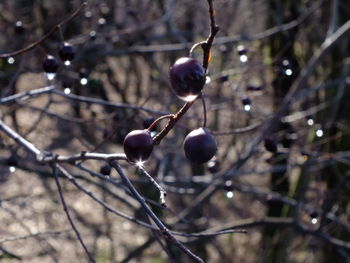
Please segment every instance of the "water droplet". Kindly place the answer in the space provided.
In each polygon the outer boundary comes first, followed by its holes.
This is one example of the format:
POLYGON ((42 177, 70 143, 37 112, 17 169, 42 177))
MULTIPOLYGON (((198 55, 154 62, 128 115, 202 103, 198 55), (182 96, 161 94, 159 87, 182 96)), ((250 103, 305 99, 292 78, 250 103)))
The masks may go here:
POLYGON ((141 167, 143 167, 143 164, 146 162, 141 160, 137 162, 136 161, 136 166, 141 167))
POLYGON ((244 105, 244 110, 246 111, 250 111, 251 110, 251 106, 249 105, 244 105))
POLYGON ((292 69, 289 68, 285 70, 285 74, 288 76, 291 76, 293 73, 292 69))
POLYGON ((290 63, 289 60, 285 59, 282 61, 282 65, 286 67, 289 66, 290 63))
POLYGON ((10 166, 9 169, 10 172, 13 173, 16 171, 16 167, 14 166, 10 166))
POLYGON ((99 26, 102 26, 106 24, 106 19, 104 18, 99 18, 98 21, 99 26))
POLYGON ((67 60, 65 62, 64 60, 64 65, 67 66, 69 66, 71 63, 71 61, 67 60))
POLYGON ((56 74, 57 73, 45 73, 46 78, 51 81, 52 80, 55 78, 56 74))
POLYGON ((318 223, 318 219, 316 218, 312 218, 311 221, 312 224, 317 224, 318 223))
POLYGON ((7 60, 8 63, 10 64, 14 64, 15 60, 13 57, 9 57, 7 60))
POLYGON ((248 60, 248 59, 247 55, 241 55, 240 57, 240 61, 243 63, 247 62, 248 60))
POLYGON ((230 199, 233 198, 234 195, 232 191, 228 191, 227 193, 226 191, 226 197, 230 199))
POLYGON ((311 118, 310 117, 307 121, 307 123, 310 127, 311 126, 314 124, 314 120, 311 118))
POLYGON ((64 93, 68 95, 69 94, 71 93, 71 89, 69 88, 65 88, 64 91, 64 93))
POLYGON ((319 128, 319 129, 316 130, 316 136, 318 137, 322 137, 324 133, 323 134, 323 130, 319 128))
POLYGON ((86 78, 81 78, 80 81, 81 86, 82 85, 86 85, 88 83, 88 79, 86 78))
POLYGON ((204 83, 209 84, 211 82, 211 78, 208 76, 206 76, 206 82, 204 83))
POLYGON ((185 97, 181 97, 182 99, 188 102, 193 101, 199 96, 197 95, 189 95, 185 97))
POLYGON ((89 34, 90 38, 94 40, 95 39, 97 34, 96 31, 91 31, 89 34))

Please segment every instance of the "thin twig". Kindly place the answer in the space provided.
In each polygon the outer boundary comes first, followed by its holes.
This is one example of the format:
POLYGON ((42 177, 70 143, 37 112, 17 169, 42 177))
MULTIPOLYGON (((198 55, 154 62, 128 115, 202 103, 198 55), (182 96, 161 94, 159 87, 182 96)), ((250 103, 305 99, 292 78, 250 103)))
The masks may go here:
POLYGON ((0 119, 0 130, 1 130, 14 140, 20 145, 22 146, 28 151, 35 155, 37 161, 41 163, 74 163, 75 161, 86 160, 102 160, 107 161, 115 159, 120 160, 126 160, 125 154, 106 154, 100 153, 82 152, 78 154, 69 156, 65 156, 57 155, 42 151, 33 144, 24 138, 8 126, 0 119))
POLYGON ((203 67, 207 70, 209 63, 211 54, 210 51, 212 44, 216 35, 219 31, 219 27, 220 26, 216 25, 215 18, 215 11, 213 5, 213 0, 208 0, 209 11, 210 19, 210 24, 211 28, 210 33, 206 41, 201 44, 203 51, 203 67))
MULTIPOLYGON (((215 37, 219 30, 219 27, 216 25, 215 20, 215 12, 213 7, 212 0, 208 0, 210 20, 210 32, 208 37, 206 41, 200 42, 201 45, 203 50, 203 67, 207 70, 210 60, 210 50, 215 37)), ((170 131, 175 125, 195 102, 195 100, 188 102, 175 114, 173 118, 171 118, 165 128, 158 134, 153 138, 153 143, 154 145, 158 145, 161 141, 170 131)))
POLYGON ((277 111, 266 123, 261 129, 260 133, 253 138, 248 149, 244 155, 236 163, 232 170, 236 170, 240 168, 251 156, 257 149, 256 145, 257 145, 273 130, 276 125, 286 112, 292 103, 298 93, 299 90, 307 86, 307 81, 311 74, 312 74, 316 67, 334 46, 339 41, 350 31, 350 20, 349 20, 344 24, 333 34, 325 39, 320 48, 313 56, 309 61, 309 62, 302 70, 284 98, 281 105, 277 111))
POLYGON ((87 195, 103 207, 110 212, 127 220, 143 227, 153 230, 157 230, 157 228, 142 221, 130 216, 123 213, 119 211, 114 209, 113 207, 101 200, 94 194, 86 189, 78 183, 74 176, 73 176, 65 169, 60 165, 58 164, 57 166, 60 171, 70 182, 74 184, 74 186, 87 195))
POLYGON ((200 98, 201 96, 201 99, 203 107, 203 114, 204 118, 203 123, 203 127, 206 128, 207 124, 207 113, 205 100, 203 92, 202 91, 200 98))
POLYGON ((39 232, 31 234, 20 236, 10 237, 1 239, 0 242, 0 244, 10 242, 16 241, 29 239, 31 238, 35 238, 41 236, 55 236, 72 231, 70 230, 63 230, 61 231, 55 231, 39 232))
POLYGON ((257 129, 258 128, 264 123, 260 122, 257 122, 259 123, 252 124, 252 125, 240 128, 238 128, 230 130, 226 130, 212 131, 212 134, 216 136, 231 135, 235 134, 239 134, 243 133, 250 132, 257 129))
POLYGON ((25 139, 16 132, 9 127, 0 119, 0 130, 1 130, 11 138, 17 142, 15 143, 17 143, 22 146, 28 151, 35 155, 38 158, 42 154, 40 150, 34 145, 30 142, 25 139))
POLYGON ((144 168, 141 164, 139 167, 138 165, 139 170, 141 171, 143 175, 145 175, 152 184, 157 188, 160 193, 161 206, 164 207, 166 207, 166 202, 165 200, 166 192, 156 181, 144 168))
POLYGON ((128 178, 124 173, 119 164, 117 161, 111 161, 110 164, 117 172, 121 178, 123 182, 127 185, 134 197, 138 200, 141 205, 145 210, 145 211, 159 228, 161 232, 165 237, 168 240, 181 250, 186 254, 193 260, 196 262, 199 262, 204 263, 204 261, 196 255, 191 252, 190 250, 174 237, 174 236, 147 205, 144 199, 138 192, 128 178))
POLYGON ((54 177, 58 191, 63 208, 68 220, 78 239, 88 257, 91 262, 96 263, 95 259, 93 257, 86 246, 81 236, 72 219, 69 212, 67 205, 65 201, 60 183, 58 177, 57 173, 57 169, 56 165, 53 165, 52 168, 54 177))
POLYGON ((114 103, 104 100, 96 98, 81 96, 73 94, 66 94, 62 91, 58 90, 53 90, 52 93, 67 98, 71 100, 82 102, 90 104, 96 104, 108 106, 116 108, 123 108, 135 110, 142 111, 149 113, 152 113, 161 115, 168 114, 166 113, 157 111, 142 107, 128 104, 118 103, 114 103))
POLYGON ((69 156, 55 155, 48 155, 44 157, 39 161, 42 163, 52 163, 50 162, 59 163, 74 163, 75 161, 90 160, 100 160, 107 161, 115 159, 118 160, 127 160, 125 154, 108 154, 89 152, 81 152, 81 153, 74 155, 69 156))
POLYGON ((39 45, 44 41, 57 30, 62 26, 78 15, 83 9, 83 8, 87 6, 87 2, 83 2, 71 15, 56 25, 47 33, 38 40, 21 49, 11 52, 0 54, 0 58, 4 58, 13 57, 31 50, 32 49, 39 45))
POLYGON ((147 128, 150 132, 152 130, 154 126, 158 124, 158 122, 164 119, 169 118, 173 118, 174 116, 174 114, 167 114, 169 115, 164 115, 158 118, 154 121, 153 121, 149 127, 147 128))
POLYGON ((192 101, 188 102, 171 118, 163 130, 155 136, 153 138, 153 143, 154 145, 158 145, 161 141, 172 129, 175 125, 177 123, 193 104, 194 102, 195 101, 192 101))

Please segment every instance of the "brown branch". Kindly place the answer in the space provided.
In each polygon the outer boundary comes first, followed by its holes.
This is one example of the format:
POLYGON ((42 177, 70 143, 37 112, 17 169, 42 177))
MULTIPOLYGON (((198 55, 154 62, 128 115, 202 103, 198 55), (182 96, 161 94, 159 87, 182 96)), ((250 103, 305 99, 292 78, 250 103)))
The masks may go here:
POLYGON ((166 192, 157 182, 142 166, 138 166, 139 169, 142 174, 157 188, 160 193, 161 206, 164 207, 166 207, 166 202, 165 200, 166 192))
POLYGON ((88 3, 84 2, 79 6, 79 8, 74 11, 71 15, 59 23, 55 25, 52 29, 38 40, 21 49, 11 52, 0 54, 0 58, 6 58, 16 56, 20 54, 24 53, 31 50, 42 43, 44 41, 57 30, 72 19, 76 17, 83 9, 83 8, 87 6, 87 4, 88 3))
POLYGON ((120 160, 126 160, 125 154, 106 154, 100 153, 82 152, 78 154, 69 156, 65 156, 53 154, 39 149, 33 144, 27 140, 8 126, 0 119, 0 131, 2 131, 11 138, 17 143, 23 147, 29 152, 35 155, 37 161, 41 163, 73 163, 76 161, 87 160, 91 159, 96 160, 110 161, 115 159, 120 160))
POLYGON ((17 241, 22 240, 26 240, 32 238, 36 238, 40 236, 55 236, 59 235, 64 234, 71 231, 69 228, 69 230, 65 229, 66 230, 54 231, 39 232, 35 233, 21 236, 16 236, 12 237, 4 238, 0 240, 0 244, 4 243, 17 241))
POLYGON ((187 255, 195 262, 205 263, 204 262, 204 261, 196 255, 191 252, 190 250, 174 237, 174 235, 169 230, 160 220, 154 213, 151 208, 147 205, 144 199, 139 193, 133 185, 129 179, 124 173, 122 169, 117 161, 111 161, 110 164, 116 171, 129 189, 134 197, 136 198, 144 209, 147 214, 159 228, 160 231, 166 239, 172 243, 181 250, 187 255))
POLYGON ((164 115, 160 117, 153 121, 149 127, 147 128, 150 132, 158 123, 159 122, 164 119, 168 118, 172 118, 175 116, 172 114, 167 114, 169 115, 164 115))
MULTIPOLYGON (((215 12, 213 7, 212 0, 208 0, 210 20, 210 32, 208 38, 204 41, 198 43, 194 45, 201 45, 203 50, 203 66, 206 70, 207 69, 210 61, 210 50, 215 37, 219 30, 219 28, 216 24, 215 21, 215 12)), ((165 128, 158 134, 153 138, 153 143, 154 145, 158 145, 161 141, 170 131, 175 125, 183 116, 194 103, 195 101, 194 99, 193 101, 187 102, 169 121, 165 128)), ((193 49, 193 47, 190 52, 190 54, 193 49)))
POLYGON ((158 145, 161 141, 170 131, 175 125, 177 123, 193 104, 195 101, 196 100, 188 102, 169 120, 169 121, 163 130, 159 133, 153 138, 153 143, 154 145, 158 145))
POLYGON ((210 33, 207 39, 204 43, 201 44, 201 46, 203 50, 203 66, 206 70, 207 69, 209 64, 211 53, 210 55, 210 50, 215 37, 219 30, 219 26, 217 24, 216 26, 215 17, 215 11, 213 7, 213 0, 208 0, 209 10, 210 18, 210 22, 211 28, 210 33))
POLYGON ((58 168, 62 174, 64 176, 78 189, 87 195, 96 202, 103 207, 108 211, 127 220, 145 228, 153 230, 158 230, 157 228, 143 221, 137 219, 121 212, 115 209, 110 205, 106 203, 100 199, 94 194, 86 189, 80 184, 77 181, 73 175, 72 175, 65 169, 60 165, 58 164, 57 166, 58 168))
POLYGON ((88 97, 72 94, 66 94, 62 91, 55 89, 51 91, 53 92, 52 93, 71 100, 91 104, 96 104, 114 107, 115 108, 124 108, 128 109, 141 111, 162 115, 166 114, 166 113, 153 110, 139 106, 127 104, 119 103, 114 103, 101 99, 96 98, 88 97))

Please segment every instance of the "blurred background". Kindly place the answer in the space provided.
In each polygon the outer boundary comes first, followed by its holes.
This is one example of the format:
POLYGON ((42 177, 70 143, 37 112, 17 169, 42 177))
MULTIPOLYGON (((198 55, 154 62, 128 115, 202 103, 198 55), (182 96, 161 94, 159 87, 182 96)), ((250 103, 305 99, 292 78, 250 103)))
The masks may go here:
MULTIPOLYGON (((167 192, 167 209, 159 205, 159 192, 136 167, 126 162, 120 162, 126 173, 160 219, 172 230, 190 234, 178 237, 188 248, 207 262, 282 263, 337 263, 350 262, 350 208, 349 203, 350 125, 349 121, 350 45, 348 34, 326 51, 307 75, 306 81, 296 89, 286 106, 282 100, 300 78, 300 73, 310 69, 310 62, 325 46, 323 42, 332 43, 339 30, 350 18, 350 0, 214 0, 215 17, 220 30, 213 44, 204 95, 207 105, 208 127, 218 141, 218 152, 214 159, 203 165, 194 165, 187 160, 182 149, 183 140, 190 131, 203 125, 203 108, 199 99, 156 149, 144 168, 167 192), (272 127, 265 124, 282 107, 288 108, 272 127), (217 231, 247 229, 247 233, 221 233, 217 231), (212 235, 190 235, 203 231, 212 235)), ((147 128, 156 117, 178 111, 184 103, 172 93, 167 72, 177 58, 188 55, 193 44, 206 39, 209 33, 208 4, 206 0, 114 0, 100 1, 88 0, 86 8, 29 51, 0 60, 0 118, 10 127, 39 148, 56 154, 71 155, 86 151, 106 153, 123 153, 122 142, 130 130, 147 128), (51 81, 43 71, 43 61, 47 53, 55 57, 59 63, 58 70, 51 81), (59 50, 65 41, 75 48, 75 56, 68 67, 59 58, 59 50), (9 96, 49 86, 49 91, 14 99, 9 96)), ((4 134, 0 132, 0 262, 89 262, 68 222, 62 207, 50 167, 38 164, 33 156, 4 134)), ((130 216, 130 221, 110 212, 65 177, 60 179, 68 208, 81 236, 97 262, 191 262, 188 257, 158 234, 132 222, 131 218, 151 222, 140 205, 121 182, 116 171, 109 172, 104 162, 90 161, 63 164, 81 187, 116 210, 130 216)), ((0 5, 0 53, 18 50, 38 40, 77 9, 83 1, 17 0, 1 0, 0 5)), ((193 54, 201 62, 202 50, 198 47, 193 54)), ((159 132, 167 123, 163 119, 154 132, 159 132)))

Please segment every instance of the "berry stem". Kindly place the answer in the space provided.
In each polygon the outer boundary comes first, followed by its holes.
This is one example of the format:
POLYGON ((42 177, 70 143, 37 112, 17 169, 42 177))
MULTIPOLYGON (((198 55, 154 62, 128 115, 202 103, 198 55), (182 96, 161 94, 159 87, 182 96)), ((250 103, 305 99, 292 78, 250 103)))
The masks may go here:
POLYGON ((176 115, 172 114, 167 114, 169 115, 164 115, 156 119, 147 129, 147 130, 151 131, 154 126, 157 125, 158 122, 164 119, 168 118, 172 118, 176 115))
POLYGON ((204 118, 203 123, 203 127, 206 128, 207 122, 207 116, 206 105, 204 95, 202 90, 201 95, 201 99, 203 107, 203 116, 204 118))
POLYGON ((158 145, 161 141, 170 131, 175 125, 177 121, 179 121, 182 117, 188 110, 193 104, 196 101, 194 100, 192 101, 190 101, 185 104, 184 105, 169 121, 165 128, 153 138, 153 143, 154 145, 158 145))
MULTIPOLYGON (((210 60, 210 50, 215 37, 219 30, 219 26, 216 25, 215 18, 215 12, 213 6, 213 0, 207 0, 208 2, 210 21, 210 32, 208 38, 204 41, 195 44, 191 49, 190 55, 192 55, 193 50, 200 45, 203 50, 203 67, 207 70, 210 60)), ((188 110, 193 104, 195 101, 195 100, 187 102, 169 121, 165 128, 153 138, 153 144, 158 145, 161 141, 169 132, 173 128, 177 121, 181 119, 182 117, 188 110)))
POLYGON ((193 57, 193 53, 195 49, 205 43, 207 41, 200 41, 202 42, 195 43, 191 48, 189 52, 189 56, 192 57, 193 57))

